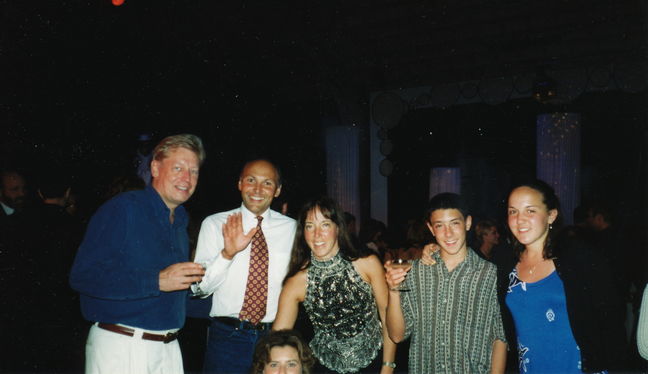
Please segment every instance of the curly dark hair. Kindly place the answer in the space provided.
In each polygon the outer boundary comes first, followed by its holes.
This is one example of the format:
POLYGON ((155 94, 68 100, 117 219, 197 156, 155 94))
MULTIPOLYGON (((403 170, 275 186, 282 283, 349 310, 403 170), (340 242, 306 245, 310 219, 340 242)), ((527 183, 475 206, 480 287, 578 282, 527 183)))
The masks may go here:
POLYGON ((319 209, 322 215, 336 224, 338 232, 338 243, 341 256, 348 261, 353 261, 369 254, 365 253, 354 247, 350 238, 343 212, 334 200, 326 196, 322 196, 309 201, 302 207, 297 220, 297 227, 287 274, 283 283, 301 270, 307 268, 310 264, 311 254, 311 250, 306 242, 304 232, 304 226, 309 212, 315 209, 319 209))
POLYGON ((259 340, 255 348, 252 368, 250 374, 259 374, 263 373, 265 365, 270 362, 270 352, 273 347, 280 347, 289 346, 296 349, 301 363, 303 374, 309 374, 312 367, 315 363, 315 359, 310 348, 302 339, 298 331, 294 330, 279 330, 272 331, 267 335, 259 340))

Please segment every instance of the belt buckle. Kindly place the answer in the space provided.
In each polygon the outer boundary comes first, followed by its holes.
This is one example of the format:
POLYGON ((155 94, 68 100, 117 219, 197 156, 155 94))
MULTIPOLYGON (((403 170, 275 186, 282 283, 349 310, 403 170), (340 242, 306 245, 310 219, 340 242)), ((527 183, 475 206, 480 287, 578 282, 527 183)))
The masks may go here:
POLYGON ((261 322, 260 322, 256 324, 251 324, 250 322, 250 325, 254 330, 261 331, 265 330, 267 325, 261 322))
POLYGON ((168 332, 168 333, 164 335, 164 341, 163 339, 164 344, 170 343, 171 342, 177 338, 178 332, 168 332))

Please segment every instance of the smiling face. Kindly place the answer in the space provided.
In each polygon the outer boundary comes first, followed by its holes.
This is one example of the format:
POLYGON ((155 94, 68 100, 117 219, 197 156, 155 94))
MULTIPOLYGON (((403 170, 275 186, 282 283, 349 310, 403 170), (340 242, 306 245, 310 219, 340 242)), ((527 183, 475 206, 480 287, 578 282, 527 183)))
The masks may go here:
POLYGON ((155 160, 151 162, 151 174, 153 178, 152 185, 169 209, 173 210, 188 200, 195 190, 198 181, 199 167, 199 161, 197 155, 192 151, 182 147, 178 147, 169 151, 167 157, 161 160, 155 160))
POLYGON ((466 233, 470 228, 472 220, 471 216, 464 217, 462 213, 457 209, 435 209, 430 216, 427 225, 437 242, 441 248, 441 253, 442 257, 451 256, 462 256, 467 252, 466 237, 466 233))
POLYGON ((311 251, 313 256, 320 261, 329 259, 336 255, 339 251, 338 236, 338 226, 333 221, 322 214, 318 206, 308 212, 304 225, 304 234, 305 240, 311 251))
POLYGON ((269 162, 262 160, 257 160, 249 163, 245 166, 242 172, 238 183, 238 187, 241 193, 244 206, 251 212, 258 216, 264 213, 270 206, 274 198, 279 196, 281 189, 281 185, 279 185, 278 174, 274 166, 269 162))
POLYGON ((277 373, 295 374, 302 373, 302 366, 297 349, 289 345, 283 346, 275 346, 271 348, 269 362, 264 366, 263 374, 279 374, 277 373))
POLYGON ((511 231, 518 241, 527 248, 542 250, 549 232, 549 225, 553 223, 557 217, 558 213, 556 209, 548 210, 541 193, 535 189, 525 186, 514 189, 511 193, 508 202, 508 224, 511 231))

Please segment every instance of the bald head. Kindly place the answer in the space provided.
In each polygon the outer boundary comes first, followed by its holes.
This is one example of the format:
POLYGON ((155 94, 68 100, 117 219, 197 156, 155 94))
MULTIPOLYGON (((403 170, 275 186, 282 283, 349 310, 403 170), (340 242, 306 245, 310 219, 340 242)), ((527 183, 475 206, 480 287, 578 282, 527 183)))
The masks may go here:
POLYGON ((248 162, 244 167, 240 175, 238 186, 244 204, 246 208, 256 215, 261 215, 269 208, 274 198, 279 196, 281 189, 281 184, 280 173, 274 164, 266 160, 261 159, 248 162))

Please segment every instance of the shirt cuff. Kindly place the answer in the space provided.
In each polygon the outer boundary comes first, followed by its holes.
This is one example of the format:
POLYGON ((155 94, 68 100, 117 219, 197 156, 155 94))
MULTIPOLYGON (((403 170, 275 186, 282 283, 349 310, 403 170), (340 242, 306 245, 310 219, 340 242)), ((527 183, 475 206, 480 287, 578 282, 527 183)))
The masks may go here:
POLYGON ((218 286, 223 281, 228 269, 232 265, 233 259, 229 260, 222 256, 220 250, 215 258, 208 265, 204 276, 201 282, 199 283, 201 290, 210 294, 214 292, 218 286))

